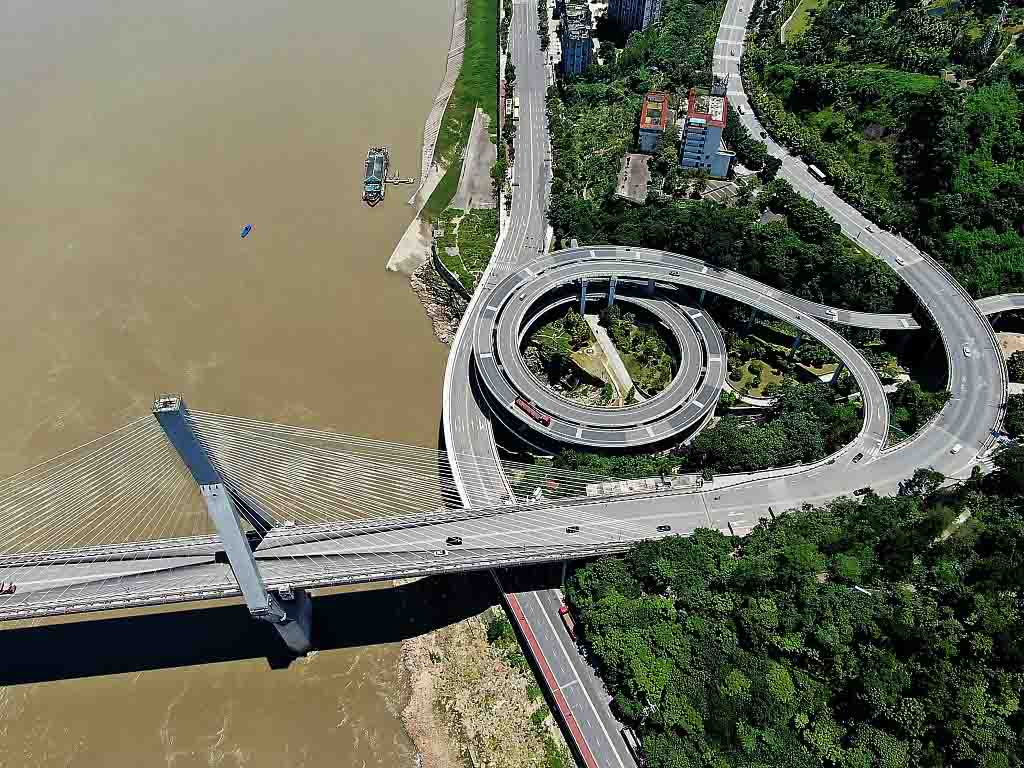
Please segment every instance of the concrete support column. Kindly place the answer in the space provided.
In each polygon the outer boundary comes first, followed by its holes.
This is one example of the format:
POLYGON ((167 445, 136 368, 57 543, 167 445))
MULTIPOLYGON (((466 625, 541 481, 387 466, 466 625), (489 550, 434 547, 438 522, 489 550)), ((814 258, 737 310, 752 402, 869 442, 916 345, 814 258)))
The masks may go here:
MULTIPOLYGON (((224 484, 223 479, 194 435, 182 400, 179 396, 165 395, 155 401, 152 412, 199 487, 209 516, 213 522, 230 566, 251 616, 273 624, 290 650, 301 656, 311 649, 311 602, 305 590, 283 589, 278 593, 268 591, 259 570, 232 496, 224 484)), ((267 515, 257 512, 268 527, 274 523, 267 515)), ((245 500, 245 507, 255 506, 245 500)), ((249 508, 247 516, 255 513, 249 508)))
POLYGON ((750 316, 746 322, 744 329, 744 333, 749 332, 750 328, 753 323, 759 316, 759 312, 757 309, 753 309, 750 316))
POLYGON ((615 295, 617 283, 617 276, 612 276, 609 283, 608 300, 608 306, 610 307, 614 305, 615 295))
POLYGON ((791 347, 789 356, 792 357, 795 353, 799 347, 802 342, 803 334, 802 336, 802 331, 798 331, 796 336, 791 347))
POLYGON ((655 279, 649 279, 647 284, 646 291, 648 297, 653 297, 655 293, 655 279))
POLYGON ((842 374, 846 369, 845 363, 841 361, 840 362, 833 375, 833 377, 830 383, 832 387, 837 387, 839 379, 842 374))
POLYGON ((698 302, 698 304, 702 306, 703 305, 706 294, 706 289, 701 289, 699 293, 698 302))
POLYGON ((581 279, 580 304, 580 310, 579 308, 580 315, 584 315, 586 310, 587 290, 588 281, 585 279, 581 279))

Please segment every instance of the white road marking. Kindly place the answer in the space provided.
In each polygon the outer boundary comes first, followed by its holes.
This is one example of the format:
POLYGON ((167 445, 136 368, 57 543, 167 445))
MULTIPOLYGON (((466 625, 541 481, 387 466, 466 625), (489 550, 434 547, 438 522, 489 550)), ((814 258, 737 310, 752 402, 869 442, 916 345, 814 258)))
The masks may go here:
POLYGON ((488 358, 492 357, 492 353, 490 352, 483 352, 485 353, 481 353, 480 357, 483 358, 488 358))
MULTIPOLYGON (((538 595, 534 592, 532 594, 537 603, 546 622, 556 638, 556 641, 566 660, 575 673, 570 655, 565 649, 562 636, 556 629, 538 595)), ((597 719, 599 727, 604 734, 610 745, 613 745, 612 751, 620 768, 626 768, 614 747, 614 743, 605 726, 603 721, 599 716, 597 719)), ((597 715, 597 710, 585 686, 581 685, 580 689, 594 714, 597 715)))

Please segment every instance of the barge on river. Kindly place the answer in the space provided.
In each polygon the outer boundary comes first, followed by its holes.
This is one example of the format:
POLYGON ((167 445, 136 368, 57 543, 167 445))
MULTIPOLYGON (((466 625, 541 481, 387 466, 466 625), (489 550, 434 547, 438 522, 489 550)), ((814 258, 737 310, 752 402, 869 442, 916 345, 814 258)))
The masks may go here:
POLYGON ((389 162, 389 148, 385 146, 373 146, 369 148, 366 160, 364 184, 362 199, 371 207, 382 201, 385 195, 389 162))

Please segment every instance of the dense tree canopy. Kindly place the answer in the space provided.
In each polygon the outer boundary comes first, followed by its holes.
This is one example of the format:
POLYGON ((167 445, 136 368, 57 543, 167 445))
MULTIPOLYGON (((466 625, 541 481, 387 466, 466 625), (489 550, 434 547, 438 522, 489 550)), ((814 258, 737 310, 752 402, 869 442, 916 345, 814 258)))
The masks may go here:
POLYGON ((601 559, 576 571, 565 590, 584 639, 612 692, 616 709, 641 735, 651 768, 806 766, 967 768, 1022 765, 1021 708, 1024 656, 1022 606, 1024 578, 1024 510, 1021 498, 1001 495, 998 478, 970 483, 954 491, 935 491, 942 477, 927 471, 918 475, 918 486, 899 496, 836 500, 823 507, 808 507, 762 523, 743 540, 704 530, 690 537, 643 543, 625 557, 601 559), (971 513, 967 522, 953 523, 961 510, 971 513))
POLYGON ((835 188, 881 224, 905 230, 942 261, 976 297, 1024 289, 1024 56, 1011 51, 993 71, 986 70, 1008 38, 998 34, 987 44, 988 32, 998 22, 990 2, 950 3, 940 16, 919 5, 888 0, 853 0, 819 6, 807 31, 785 45, 779 44, 776 16, 761 14, 757 44, 747 51, 747 71, 758 112, 775 136, 827 171, 835 188), (968 88, 939 78, 943 70, 971 79, 968 88))

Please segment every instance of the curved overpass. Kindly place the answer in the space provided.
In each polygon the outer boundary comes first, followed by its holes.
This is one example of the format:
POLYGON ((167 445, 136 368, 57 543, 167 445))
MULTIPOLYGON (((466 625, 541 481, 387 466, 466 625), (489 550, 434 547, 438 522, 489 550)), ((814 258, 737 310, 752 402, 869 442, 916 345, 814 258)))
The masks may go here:
MULTIPOLYGON (((690 320, 700 324, 701 337, 711 340, 704 362, 708 370, 697 389, 671 385, 663 394, 638 406, 616 409, 591 409, 577 406, 550 392, 525 368, 520 351, 524 327, 546 294, 581 280, 607 280, 610 276, 694 288, 730 298, 785 321, 830 347, 856 378, 864 400, 865 418, 861 436, 883 445, 888 433, 888 403, 878 376, 857 349, 820 320, 874 328, 918 328, 910 315, 852 313, 801 299, 727 270, 716 270, 699 260, 663 251, 610 246, 566 249, 538 259, 482 291, 480 301, 486 307, 477 319, 472 332, 475 362, 480 379, 498 407, 524 424, 559 442, 602 448, 631 448, 665 441, 692 429, 715 409, 727 366, 726 352, 714 322, 698 309, 687 310, 690 320), (551 417, 549 426, 536 422, 514 404, 522 395, 551 417)), ((674 333, 682 334, 678 321, 667 323, 674 333)))
POLYGON ((990 315, 1002 312, 1014 310, 1024 309, 1024 294, 1020 293, 1009 293, 978 299, 975 303, 984 315, 990 315))

